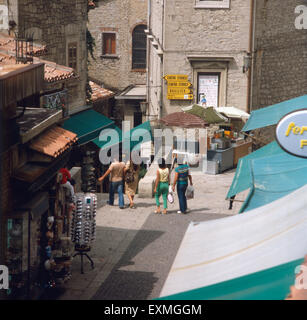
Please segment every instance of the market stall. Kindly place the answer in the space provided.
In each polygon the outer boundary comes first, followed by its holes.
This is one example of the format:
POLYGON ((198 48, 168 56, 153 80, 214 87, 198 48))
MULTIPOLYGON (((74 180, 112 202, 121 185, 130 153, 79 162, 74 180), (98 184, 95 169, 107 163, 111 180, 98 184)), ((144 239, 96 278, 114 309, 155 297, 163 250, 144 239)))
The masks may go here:
POLYGON ((250 115, 241 110, 234 107, 215 108, 211 107, 205 107, 195 104, 188 107, 181 108, 183 112, 178 112, 170 114, 161 119, 161 122, 168 127, 193 128, 206 128, 207 134, 206 138, 202 135, 197 133, 198 141, 188 141, 190 137, 186 136, 185 141, 179 141, 180 145, 185 145, 185 150, 178 149, 178 142, 175 142, 174 149, 176 153, 185 153, 186 158, 196 159, 203 158, 203 171, 209 174, 217 174, 236 166, 240 158, 250 153, 252 149, 252 141, 239 132, 250 115), (189 150, 188 145, 196 144, 196 147, 189 150), (200 147, 205 145, 205 149, 200 147), (205 142, 203 139, 207 139, 205 142))

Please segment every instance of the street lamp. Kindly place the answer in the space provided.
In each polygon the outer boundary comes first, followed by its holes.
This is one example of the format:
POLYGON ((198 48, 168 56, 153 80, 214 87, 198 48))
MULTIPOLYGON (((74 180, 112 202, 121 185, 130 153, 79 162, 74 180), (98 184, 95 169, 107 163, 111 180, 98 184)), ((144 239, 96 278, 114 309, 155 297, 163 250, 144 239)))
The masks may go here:
POLYGON ((140 102, 140 108, 143 115, 146 115, 147 108, 148 104, 148 102, 144 101, 145 102, 140 102))

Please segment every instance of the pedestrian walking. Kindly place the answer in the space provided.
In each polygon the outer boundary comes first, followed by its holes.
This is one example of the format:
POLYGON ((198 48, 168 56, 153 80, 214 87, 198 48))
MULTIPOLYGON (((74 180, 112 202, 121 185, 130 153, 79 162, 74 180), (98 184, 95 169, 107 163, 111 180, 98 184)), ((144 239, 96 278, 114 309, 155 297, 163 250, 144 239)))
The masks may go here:
POLYGON ((154 188, 155 197, 157 208, 155 212, 155 213, 159 213, 161 212, 160 205, 160 197, 162 194, 163 202, 163 214, 167 214, 167 198, 169 190, 170 178, 169 168, 167 168, 164 157, 163 159, 162 157, 160 165, 159 163, 159 169, 157 170, 157 174, 155 184, 155 190, 154 188))
POLYGON ((136 192, 138 186, 139 178, 140 165, 133 163, 132 158, 132 156, 129 161, 128 161, 124 170, 125 178, 125 192, 129 199, 130 204, 129 207, 133 209, 137 208, 136 207, 134 203, 134 199, 136 192))
POLYGON ((179 203, 180 210, 176 212, 179 213, 188 213, 189 211, 187 207, 186 191, 188 186, 188 180, 190 181, 190 185, 193 186, 192 180, 192 176, 190 174, 189 170, 189 166, 185 163, 178 163, 178 165, 176 169, 175 170, 175 175, 173 185, 173 191, 175 191, 175 187, 177 183, 177 192, 179 203))
POLYGON ((109 195, 109 199, 108 204, 110 205, 114 205, 114 193, 117 192, 119 196, 119 205, 120 209, 124 209, 124 197, 123 193, 124 183, 123 185, 124 177, 125 162, 120 162, 115 157, 113 162, 103 176, 102 176, 97 180, 101 182, 110 174, 109 195))

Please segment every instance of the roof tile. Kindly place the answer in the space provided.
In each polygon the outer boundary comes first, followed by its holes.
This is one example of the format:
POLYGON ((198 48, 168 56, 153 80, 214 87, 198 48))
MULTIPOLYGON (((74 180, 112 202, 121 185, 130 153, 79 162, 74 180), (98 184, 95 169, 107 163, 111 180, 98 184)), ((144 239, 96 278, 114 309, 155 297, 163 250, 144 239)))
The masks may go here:
MULTIPOLYGON (((69 79, 78 78, 78 76, 75 72, 74 69, 61 65, 55 63, 50 61, 43 60, 39 58, 34 58, 33 63, 45 63, 45 80, 49 83, 69 79)), ((5 65, 16 64, 15 51, 15 47, 14 38, 6 35, 0 32, 0 65, 5 65)), ((39 48, 41 47, 34 47, 34 55, 35 57, 44 53, 46 53, 45 47, 39 48)))
POLYGON ((114 96, 116 94, 110 90, 103 88, 96 83, 92 81, 89 81, 89 84, 92 90, 92 95, 91 97, 93 102, 96 102, 102 100, 108 99, 114 96))
POLYGON ((186 128, 197 128, 204 127, 208 124, 205 121, 195 115, 183 112, 176 112, 169 114, 164 117, 160 120, 163 123, 167 126, 176 126, 186 128))
POLYGON ((49 129, 36 138, 31 142, 29 147, 34 150, 55 158, 57 157, 67 149, 73 145, 77 140, 77 135, 70 131, 64 129, 58 126, 54 126, 56 127, 49 129))

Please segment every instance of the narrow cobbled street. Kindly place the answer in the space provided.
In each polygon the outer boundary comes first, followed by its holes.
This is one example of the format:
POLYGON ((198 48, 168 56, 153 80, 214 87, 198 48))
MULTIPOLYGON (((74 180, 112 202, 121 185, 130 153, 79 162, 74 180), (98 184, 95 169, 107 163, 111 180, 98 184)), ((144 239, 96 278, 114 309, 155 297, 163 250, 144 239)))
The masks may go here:
POLYGON ((80 258, 76 257, 73 261, 72 279, 67 284, 67 291, 58 299, 97 299, 101 300, 150 299, 158 298, 186 230, 191 221, 203 221, 222 218, 234 214, 239 211, 240 202, 235 202, 232 210, 228 210, 229 202, 225 200, 226 195, 235 171, 231 170, 219 175, 209 175, 199 172, 193 173, 195 192, 195 199, 189 200, 188 204, 191 212, 185 215, 177 213, 178 200, 175 198, 175 203, 169 206, 168 215, 154 214, 154 199, 136 199, 137 208, 120 210, 117 206, 110 207, 106 203, 108 194, 103 194, 99 197, 100 207, 97 216, 97 238, 90 254, 96 265, 92 271, 88 261, 84 260, 85 274, 80 274, 80 258))

